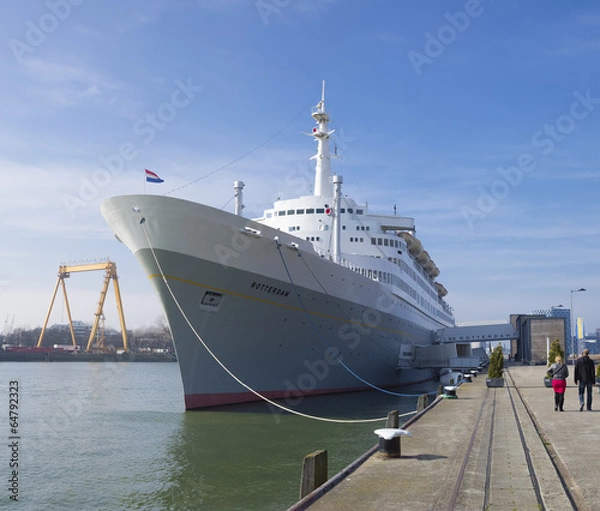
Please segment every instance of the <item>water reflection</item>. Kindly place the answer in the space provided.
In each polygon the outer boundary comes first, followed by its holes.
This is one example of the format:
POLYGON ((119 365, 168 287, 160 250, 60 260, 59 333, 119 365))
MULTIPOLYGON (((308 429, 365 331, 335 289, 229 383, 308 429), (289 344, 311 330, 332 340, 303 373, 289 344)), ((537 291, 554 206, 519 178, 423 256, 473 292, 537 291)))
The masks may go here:
MULTIPOLYGON (((377 440, 372 431, 383 423, 340 424, 315 421, 284 413, 273 413, 268 405, 261 403, 250 403, 209 411, 187 412, 183 414, 178 426, 166 443, 162 456, 156 460, 165 478, 146 499, 146 510, 150 502, 158 509, 176 510, 199 509, 253 510, 284 510, 298 500, 301 465, 305 455, 318 449, 327 449, 329 456, 329 475, 332 476, 375 444, 377 440)), ((311 397, 304 400, 299 408, 304 413, 320 416, 353 419, 385 417, 389 410, 397 409, 402 413, 415 410, 417 398, 397 398, 377 392, 370 391, 343 395, 311 397)), ((414 390, 415 394, 426 392, 432 388, 423 387, 414 390)))

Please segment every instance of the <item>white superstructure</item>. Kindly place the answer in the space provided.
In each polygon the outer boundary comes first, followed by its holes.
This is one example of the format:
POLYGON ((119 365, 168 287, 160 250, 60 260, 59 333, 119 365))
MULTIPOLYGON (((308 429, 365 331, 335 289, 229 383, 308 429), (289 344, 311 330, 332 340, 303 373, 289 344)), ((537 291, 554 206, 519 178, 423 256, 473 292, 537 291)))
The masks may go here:
POLYGON ((443 286, 435 281, 440 272, 415 235, 414 219, 409 217, 377 215, 368 214, 368 204, 358 204, 341 193, 342 177, 331 174, 331 155, 329 151, 329 137, 334 131, 328 129, 329 116, 325 108, 324 83, 322 98, 311 114, 317 123, 311 134, 317 142, 317 154, 311 158, 316 160, 314 195, 293 199, 279 200, 259 218, 254 221, 291 234, 310 242, 318 254, 329 259, 366 277, 384 284, 396 295, 442 324, 440 328, 454 323, 450 307, 442 300, 447 292, 443 286))

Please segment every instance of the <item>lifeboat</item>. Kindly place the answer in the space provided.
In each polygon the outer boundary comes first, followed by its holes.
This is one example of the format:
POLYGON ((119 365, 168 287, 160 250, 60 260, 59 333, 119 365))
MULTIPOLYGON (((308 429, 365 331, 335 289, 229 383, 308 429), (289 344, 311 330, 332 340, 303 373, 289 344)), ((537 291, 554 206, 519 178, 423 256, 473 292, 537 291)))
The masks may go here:
POLYGON ((400 231, 397 235, 403 239, 406 243, 408 248, 414 243, 415 239, 410 233, 404 231, 400 231))
POLYGON ((435 278, 440 275, 440 271, 436 265, 434 263, 434 267, 433 269, 430 273, 430 276, 433 278, 435 278))
POLYGON ((409 233, 403 231, 398 234, 406 243, 410 254, 415 257, 422 252, 423 248, 421 242, 409 233))
POLYGON ((424 267, 431 260, 428 253, 424 250, 420 252, 416 258, 417 262, 422 266, 424 267))
POLYGON ((438 294, 439 297, 442 298, 446 296, 448 292, 444 286, 440 283, 437 282, 435 283, 437 288, 438 294))
POLYGON ((436 267, 434 262, 432 261, 434 260, 429 259, 425 264, 423 267, 423 268, 427 274, 431 276, 431 274, 434 268, 436 267))

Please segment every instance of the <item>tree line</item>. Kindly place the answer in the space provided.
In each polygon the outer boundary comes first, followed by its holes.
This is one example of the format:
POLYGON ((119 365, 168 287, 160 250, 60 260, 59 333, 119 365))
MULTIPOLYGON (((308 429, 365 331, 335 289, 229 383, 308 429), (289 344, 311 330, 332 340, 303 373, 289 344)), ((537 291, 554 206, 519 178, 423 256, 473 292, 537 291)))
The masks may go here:
MULTIPOLYGON (((167 350, 173 354, 174 350, 172 337, 166 321, 162 317, 157 319, 154 325, 135 329, 127 330, 128 346, 131 352, 140 352, 158 349, 167 350)), ((0 342, 4 345, 35 347, 38 342, 42 328, 37 326, 36 328, 17 328, 8 333, 0 334, 0 342)), ((72 341, 69 327, 64 328, 49 327, 44 334, 42 346, 50 347, 56 344, 62 345, 66 344, 71 345, 72 341)), ((123 345, 121 333, 112 329, 104 333, 104 347, 110 350, 122 349, 123 345)), ((76 342, 83 352, 87 346, 89 337, 89 330, 86 332, 76 333, 76 342)))

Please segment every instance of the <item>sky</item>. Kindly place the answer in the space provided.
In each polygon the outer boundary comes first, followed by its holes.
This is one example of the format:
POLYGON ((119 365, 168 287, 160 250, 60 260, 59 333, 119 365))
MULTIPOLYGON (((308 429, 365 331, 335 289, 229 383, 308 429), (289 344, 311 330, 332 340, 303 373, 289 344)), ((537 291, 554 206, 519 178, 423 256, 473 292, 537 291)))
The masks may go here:
MULTIPOLYGON (((318 102, 322 80, 326 80, 326 101, 340 158, 333 163, 333 172, 344 176, 344 193, 368 205, 371 213, 414 216, 418 236, 441 271, 438 280, 450 291, 446 297, 458 322, 508 320, 509 315, 563 305, 585 320, 587 332, 600 327, 599 219, 600 149, 600 6, 589 0, 572 4, 555 0, 539 3, 511 0, 416 2, 392 0, 131 0, 127 1, 51 0, 7 3, 0 12, 0 329, 33 328, 43 324, 60 264, 110 259, 116 261, 128 328, 152 326, 163 313, 152 287, 130 252, 116 240, 100 215, 100 203, 110 196, 132 193, 165 193, 232 211, 233 180, 245 181, 245 216, 257 217, 277 199, 310 194, 314 141, 301 134, 313 128, 310 108, 318 102), (145 185, 144 168, 154 170, 165 182, 145 185)), ((96 272, 72 275, 66 284, 74 319, 92 322, 104 275, 96 272)), ((119 326, 112 290, 105 307, 106 325, 119 326)), ((64 300, 58 298, 49 323, 66 322, 64 300)))

